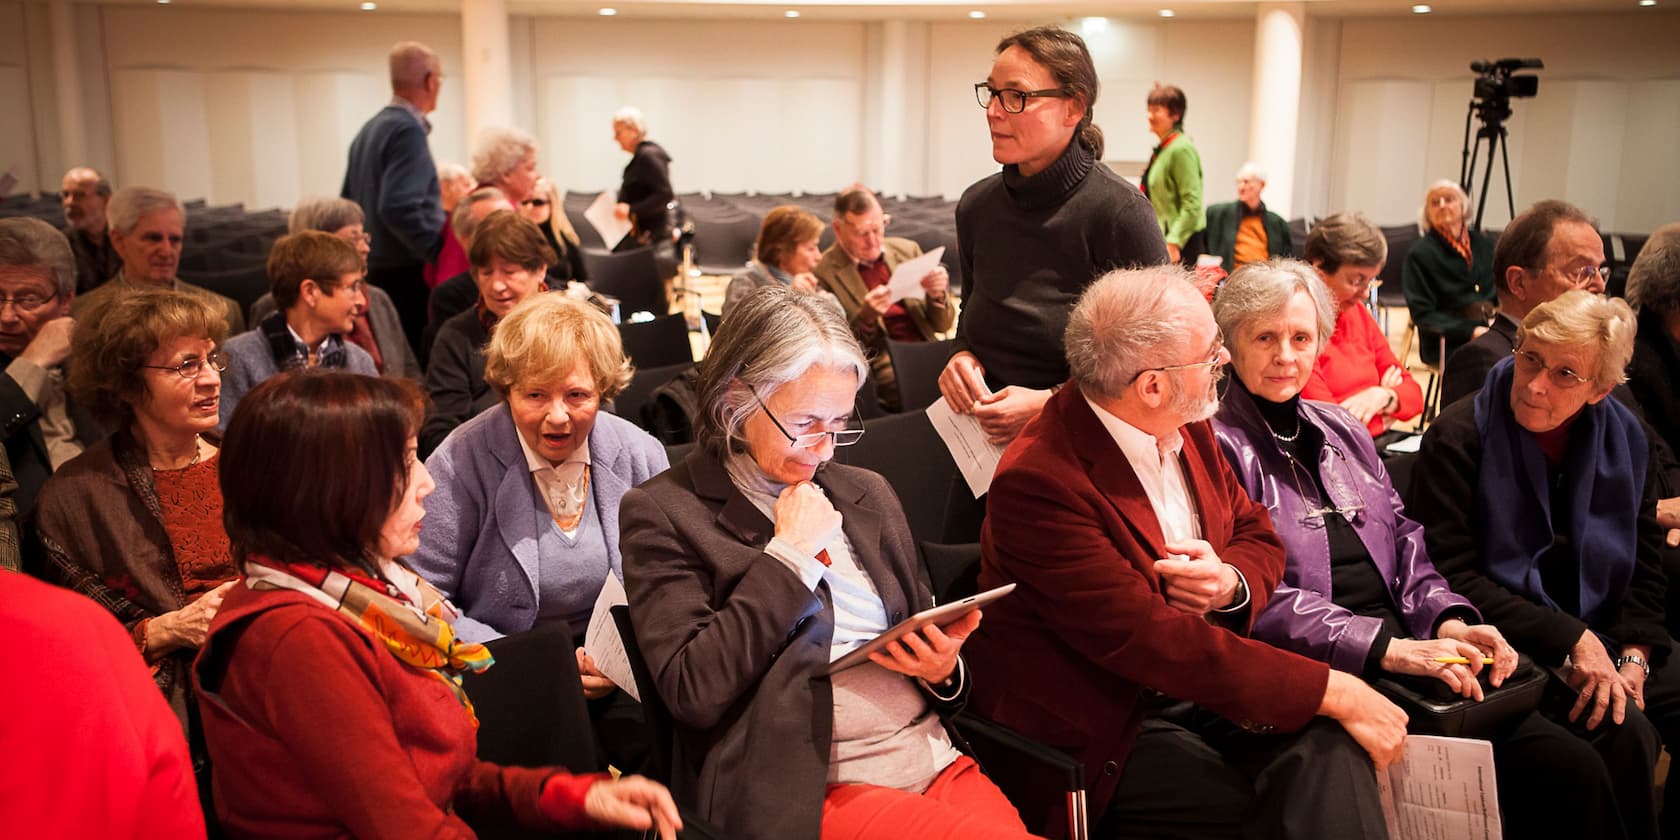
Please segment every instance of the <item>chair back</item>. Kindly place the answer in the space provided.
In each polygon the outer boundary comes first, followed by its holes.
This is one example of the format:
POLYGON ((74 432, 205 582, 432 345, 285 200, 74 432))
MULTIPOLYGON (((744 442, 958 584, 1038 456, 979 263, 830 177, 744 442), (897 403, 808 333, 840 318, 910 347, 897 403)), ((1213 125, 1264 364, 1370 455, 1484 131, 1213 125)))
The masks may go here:
POLYGON ((950 356, 952 342, 948 340, 928 342, 901 342, 890 338, 885 341, 900 393, 901 405, 907 410, 924 409, 941 396, 938 385, 938 378, 950 356))
POLYGON ((694 367, 692 362, 656 367, 637 367, 629 384, 613 401, 613 413, 651 432, 651 425, 643 410, 656 389, 694 367))
POLYGON ((580 773, 602 769, 595 751, 594 736, 577 669, 574 642, 565 622, 544 622, 526 632, 495 640, 486 644, 496 663, 484 672, 466 675, 463 686, 480 720, 477 755, 481 760, 522 767, 562 766, 580 773))
POLYGON ((971 537, 949 534, 948 521, 949 498, 954 481, 961 481, 955 463, 924 412, 918 410, 864 421, 865 435, 854 445, 836 449, 835 459, 839 462, 872 470, 885 478, 898 496, 915 539, 935 542, 965 542, 971 537))
POLYGON ((653 320, 635 323, 625 321, 619 325, 624 352, 638 368, 655 368, 694 363, 693 351, 684 314, 657 315, 653 320))
POLYGON ((651 746, 650 754, 642 772, 648 777, 667 785, 671 783, 673 750, 675 739, 675 723, 668 708, 659 696, 657 685, 640 650, 628 606, 621 604, 610 608, 637 687, 651 746))
POLYGON ((652 247, 643 247, 621 252, 610 253, 584 246, 580 253, 589 277, 587 284, 593 291, 616 298, 620 301, 621 318, 627 322, 634 312, 645 311, 658 315, 666 314, 670 307, 665 295, 664 280, 660 273, 652 247))
POLYGON ((948 544, 922 541, 921 545, 924 565, 928 574, 930 589, 937 604, 950 603, 978 593, 978 578, 981 556, 980 543, 948 544))
POLYGON ((727 275, 740 271, 751 257, 761 222, 759 218, 748 213, 732 211, 725 213, 711 212, 693 212, 695 260, 702 274, 727 275))

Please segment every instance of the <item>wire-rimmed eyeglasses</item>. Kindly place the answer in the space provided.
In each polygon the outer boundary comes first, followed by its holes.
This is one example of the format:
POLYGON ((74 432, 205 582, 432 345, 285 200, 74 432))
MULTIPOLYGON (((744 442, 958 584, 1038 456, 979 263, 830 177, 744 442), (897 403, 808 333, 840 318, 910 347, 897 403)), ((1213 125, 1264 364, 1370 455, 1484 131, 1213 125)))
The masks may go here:
POLYGON ((861 426, 861 419, 855 404, 848 424, 849 428, 836 431, 815 432, 796 435, 790 434, 763 402, 752 387, 748 386, 749 391, 765 415, 795 448, 810 448, 818 446, 826 439, 831 439, 836 447, 854 445, 863 436, 864 430, 861 426))
POLYGON ((1516 368, 1526 376, 1531 377, 1543 373, 1547 374, 1551 385, 1560 390, 1570 390, 1592 382, 1589 378, 1581 376, 1566 366, 1551 367, 1547 365, 1544 359, 1539 354, 1529 350, 1517 349, 1513 351, 1516 368))
MULTIPOLYGON (((1341 507, 1328 498, 1328 491, 1321 497, 1316 491, 1317 482, 1312 480, 1309 472, 1309 481, 1315 485, 1315 492, 1309 497, 1300 478, 1300 472, 1306 471, 1307 467, 1299 461, 1287 447, 1282 450, 1289 464, 1291 475, 1303 504, 1307 506, 1301 523, 1308 527, 1323 527, 1325 516, 1334 513, 1353 524, 1365 509, 1362 503, 1341 507)), ((1353 473, 1345 453, 1338 447, 1326 441, 1324 445, 1338 460, 1347 479, 1347 487, 1352 488, 1356 486, 1353 481, 1353 473)))
POLYGON ((173 371, 186 380, 193 380, 199 377, 206 363, 218 373, 226 371, 230 358, 225 352, 215 351, 204 357, 190 357, 173 366, 147 365, 140 365, 140 368, 173 371))
POLYGON ((1027 91, 1006 88, 1002 89, 995 88, 986 82, 979 82, 974 85, 977 100, 982 108, 988 108, 995 98, 1006 113, 1018 114, 1023 112, 1029 99, 1045 97, 1054 98, 1063 98, 1069 94, 1065 88, 1046 89, 1027 91))
POLYGON ((1216 333, 1210 355, 1205 361, 1171 365, 1149 367, 1140 370, 1131 378, 1130 382, 1135 382, 1143 373, 1156 371, 1163 372, 1179 370, 1188 370, 1202 367, 1206 367, 1211 371, 1216 369, 1227 361, 1222 331, 1216 333))

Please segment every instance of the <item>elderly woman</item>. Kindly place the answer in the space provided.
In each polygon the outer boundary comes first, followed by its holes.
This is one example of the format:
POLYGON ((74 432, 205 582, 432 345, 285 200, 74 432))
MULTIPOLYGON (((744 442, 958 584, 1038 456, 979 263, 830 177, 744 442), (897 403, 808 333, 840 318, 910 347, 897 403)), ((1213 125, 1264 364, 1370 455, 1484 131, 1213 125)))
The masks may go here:
MULTIPOLYGON (((355 313, 353 327, 346 335, 347 340, 369 353, 382 375, 419 380, 422 376, 421 367, 405 336, 397 310, 387 292, 371 283, 363 283, 364 304, 355 313)), ((288 232, 295 235, 307 231, 321 231, 332 234, 354 247, 365 273, 372 237, 364 231, 365 216, 359 205, 343 198, 320 198, 301 201, 288 218, 288 232)), ((272 293, 266 293, 251 305, 250 322, 257 325, 275 312, 277 307, 272 293)))
MULTIPOLYGON (((1488 683, 1498 687, 1517 665, 1515 651, 1466 599, 1455 594, 1429 561, 1422 527, 1406 517, 1369 434, 1344 408, 1301 398, 1321 348, 1330 340, 1333 322, 1330 296, 1315 270, 1301 262, 1281 260, 1249 265, 1230 275, 1214 304, 1214 313, 1229 350, 1234 378, 1213 422, 1222 450, 1249 495, 1267 507, 1288 555, 1284 578, 1251 629, 1254 637, 1368 679, 1389 674, 1438 679, 1454 694, 1481 700, 1484 657, 1492 658, 1488 683), (1443 663, 1442 657, 1463 657, 1466 664, 1443 663)), ((1622 837, 1620 814, 1605 763, 1587 743, 1537 713, 1529 713, 1494 740, 1502 815, 1509 836, 1622 837)))
POLYGON ((818 244, 825 225, 816 216, 795 205, 781 205, 770 210, 762 222, 754 248, 754 258, 726 287, 722 316, 727 318, 738 303, 759 288, 774 286, 787 287, 796 292, 818 296, 839 310, 841 305, 831 292, 823 290, 812 271, 821 260, 822 253, 818 244))
POLYGON ((1443 361, 1456 349, 1487 330, 1495 308, 1496 288, 1493 266, 1495 240, 1482 232, 1470 230, 1470 206, 1468 196, 1457 183, 1443 178, 1428 189, 1418 228, 1421 236, 1407 254, 1402 273, 1403 290, 1412 321, 1420 328, 1420 358, 1431 366, 1443 361), (1447 356, 1440 355, 1443 336, 1447 356))
POLYGON ((229 368, 224 375, 218 427, 224 430, 242 396, 265 379, 283 370, 298 368, 335 368, 377 377, 379 372, 372 358, 364 349, 345 340, 354 327, 355 313, 365 305, 362 259, 348 243, 328 233, 308 231, 283 237, 272 247, 267 266, 272 297, 282 310, 265 317, 254 330, 236 336, 226 343, 229 368))
MULTIPOLYGON (((1408 492, 1407 509, 1426 529, 1428 553, 1456 591, 1462 593, 1525 654, 1555 672, 1571 695, 1549 713, 1578 723, 1610 767, 1629 836, 1655 837, 1651 773, 1661 742, 1680 747, 1678 669, 1663 664, 1673 643, 1664 627, 1665 581, 1661 567, 1662 531, 1655 517, 1655 479, 1642 426, 1634 412, 1607 396, 1622 376, 1633 346, 1634 316, 1625 303, 1574 289, 1530 311, 1519 329, 1515 354, 1494 367, 1477 397, 1450 405, 1426 433, 1408 492)), ((1680 798, 1671 787, 1662 814, 1670 829, 1680 827, 1680 798)))
POLYGON ((669 245, 670 222, 667 207, 675 197, 670 179, 669 166, 672 158, 661 146, 647 139, 647 124, 642 112, 637 108, 626 106, 614 113, 612 120, 613 138, 621 149, 632 156, 624 171, 614 211, 618 218, 632 222, 633 230, 618 246, 618 250, 650 244, 669 245))
POLYGON ((117 431, 62 466, 44 485, 37 501, 37 533, 50 577, 106 607, 124 624, 184 728, 192 705, 187 669, 236 574, 223 525, 216 429, 224 354, 217 350, 227 328, 221 310, 200 296, 178 292, 139 288, 118 298, 97 317, 76 325, 68 384, 77 401, 95 412, 117 431))
POLYGON ((623 504, 624 575, 632 619, 657 690, 676 720, 689 774, 676 779, 705 817, 731 836, 746 838, 1024 837, 1018 816, 976 765, 956 750, 942 718, 961 704, 968 687, 958 648, 979 621, 979 614, 901 638, 860 666, 829 675, 829 664, 932 601, 918 577, 915 544, 892 489, 874 472, 828 463, 836 448, 860 437, 852 403, 869 367, 842 314, 814 297, 771 286, 752 293, 722 325, 700 370, 697 448, 686 461, 627 494, 623 504))
POLYGON ((1163 263, 1169 256, 1148 199, 1105 166, 1097 165, 1104 151, 1103 134, 1091 119, 1101 86, 1090 54, 1081 37, 1056 27, 1037 27, 1002 38, 987 80, 975 85, 978 103, 985 110, 993 157, 1003 170, 969 187, 956 208, 958 249, 965 289, 953 353, 938 381, 950 409, 975 416, 995 443, 1008 443, 1070 375, 1062 346, 1068 316, 1083 290, 1097 277, 1115 268, 1163 263))
MULTIPOLYGON (((537 169, 537 143, 534 137, 517 129, 493 127, 483 132, 473 150, 471 174, 477 185, 470 193, 479 188, 494 187, 516 208, 532 195, 540 176, 537 169)), ((443 244, 436 261, 428 270, 427 283, 432 287, 471 268, 467 250, 469 243, 455 235, 451 217, 445 217, 443 244)))
POLYGON ((1152 150, 1141 179, 1141 187, 1150 200, 1164 236, 1170 260, 1193 266, 1196 258, 1203 250, 1207 222, 1203 196, 1203 172, 1199 154, 1190 138, 1184 133, 1183 122, 1187 107, 1186 95, 1177 86, 1156 84, 1146 99, 1148 128, 1160 141, 1152 150))
POLYGON ((470 171, 462 164, 451 161, 438 163, 437 172, 440 188, 440 203, 446 215, 452 213, 460 200, 473 190, 476 183, 470 171))
POLYGON ((485 362, 484 349, 497 322, 522 301, 546 289, 546 270, 558 260, 535 225, 519 216, 515 211, 492 212, 474 232, 470 253, 478 295, 476 305, 447 319, 439 328, 432 349, 425 383, 432 407, 419 433, 422 455, 429 455, 456 426, 501 401, 484 379, 485 362))
POLYGON ((1373 437, 1383 434, 1395 420, 1409 420, 1422 412, 1422 390, 1394 354, 1382 330, 1365 305, 1370 286, 1380 272, 1387 257, 1387 243, 1380 229, 1360 214, 1336 214, 1320 222, 1309 234, 1304 247, 1304 258, 1316 268, 1329 292, 1336 314, 1334 331, 1318 356, 1317 364, 1303 391, 1304 398, 1336 403, 1365 425, 1373 437))
POLYGON ((574 776, 558 768, 503 767, 475 760, 475 710, 462 688, 462 676, 493 665, 485 647, 456 639, 449 623, 455 611, 440 594, 400 561, 417 548, 424 501, 434 485, 415 453, 422 398, 410 382, 332 372, 273 377, 251 393, 230 423, 222 470, 228 530, 242 575, 212 624, 193 673, 214 768, 217 814, 230 835, 257 837, 472 837, 471 822, 514 822, 530 830, 658 826, 661 838, 672 839, 679 817, 666 789, 645 779, 574 776))
POLYGON ((518 204, 521 215, 540 227, 549 245, 561 259, 548 272, 550 286, 563 289, 569 281, 587 282, 586 268, 581 256, 580 240, 567 217, 561 204, 561 196, 557 187, 546 178, 539 178, 533 193, 518 204))

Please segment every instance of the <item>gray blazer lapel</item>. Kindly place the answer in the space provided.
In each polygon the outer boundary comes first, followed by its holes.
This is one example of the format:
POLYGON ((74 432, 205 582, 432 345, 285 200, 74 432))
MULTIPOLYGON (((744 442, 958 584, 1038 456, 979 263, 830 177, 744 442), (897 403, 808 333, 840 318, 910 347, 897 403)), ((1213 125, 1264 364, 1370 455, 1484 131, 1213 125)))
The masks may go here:
POLYGON ((497 488, 493 504, 500 538, 525 574, 534 602, 541 599, 538 585, 539 551, 539 535, 537 529, 538 514, 546 515, 546 504, 536 496, 533 479, 525 468, 523 459, 507 465, 508 469, 497 488))
POLYGON ((915 584, 903 579, 884 555, 881 534, 881 514, 872 507, 865 505, 865 490, 844 476, 835 474, 830 466, 818 473, 816 481, 827 490, 831 501, 842 517, 844 530, 853 550, 854 558, 874 582, 891 621, 896 622, 908 614, 910 591, 906 588, 915 584))
POLYGON ((619 543, 618 502, 630 488, 630 484, 619 474, 618 463, 625 455, 624 450, 616 445, 617 440, 609 440, 609 436, 598 422, 590 436, 590 455, 592 463, 590 475, 592 501, 600 506, 598 511, 608 551, 612 571, 622 579, 621 557, 619 543), (604 503, 602 499, 613 500, 611 505, 604 503))

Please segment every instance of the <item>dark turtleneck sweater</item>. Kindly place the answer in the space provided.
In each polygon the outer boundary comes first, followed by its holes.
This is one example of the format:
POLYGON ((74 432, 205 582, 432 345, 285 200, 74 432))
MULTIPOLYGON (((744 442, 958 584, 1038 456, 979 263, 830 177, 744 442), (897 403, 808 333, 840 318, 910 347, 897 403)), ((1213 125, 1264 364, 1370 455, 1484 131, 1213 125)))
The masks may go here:
POLYGON ((969 187, 956 208, 958 249, 965 294, 954 349, 972 351, 986 371, 987 384, 995 389, 1010 385, 1044 389, 1066 381, 1068 373, 1062 338, 1073 305, 1095 277, 1114 269, 1167 263, 1166 246, 1148 199, 1092 156, 1089 150, 1075 140, 1050 167, 1032 176, 1022 176, 1013 164, 969 187))

